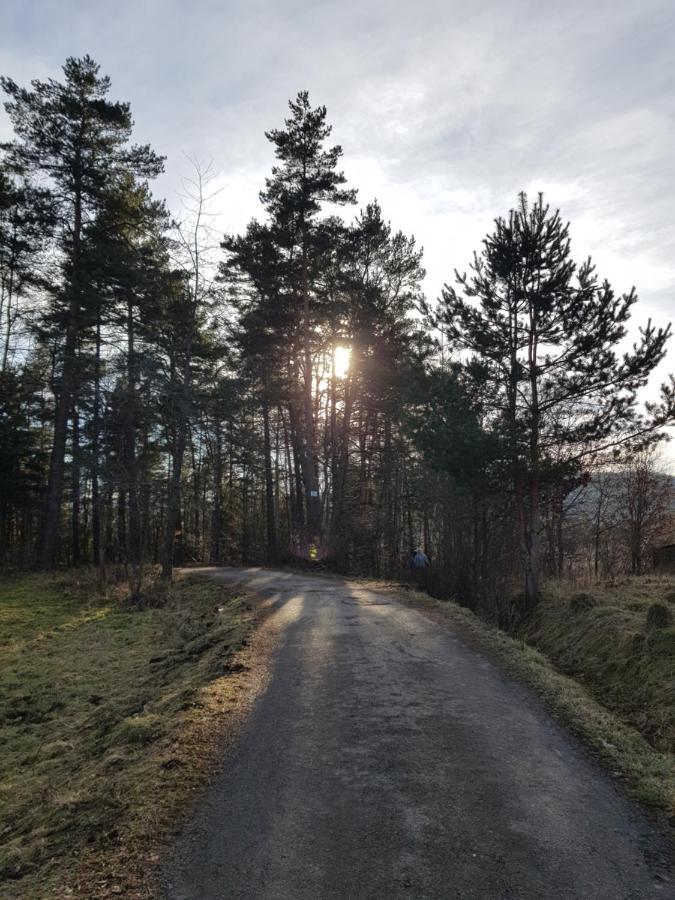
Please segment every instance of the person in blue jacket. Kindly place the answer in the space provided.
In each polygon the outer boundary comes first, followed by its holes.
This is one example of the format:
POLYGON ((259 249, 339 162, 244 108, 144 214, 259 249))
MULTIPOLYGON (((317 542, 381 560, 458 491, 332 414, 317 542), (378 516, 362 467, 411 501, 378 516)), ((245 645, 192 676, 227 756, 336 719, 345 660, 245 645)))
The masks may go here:
POLYGON ((414 553, 411 557, 411 568, 414 570, 422 570, 428 568, 430 565, 430 561, 427 555, 420 549, 414 551, 414 553))

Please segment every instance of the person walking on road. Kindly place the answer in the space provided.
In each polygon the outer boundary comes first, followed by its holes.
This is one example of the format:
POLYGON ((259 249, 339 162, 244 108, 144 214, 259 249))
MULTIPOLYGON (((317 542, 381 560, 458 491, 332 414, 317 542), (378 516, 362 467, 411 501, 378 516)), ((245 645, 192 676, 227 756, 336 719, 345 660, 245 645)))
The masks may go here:
POLYGON ((429 568, 430 564, 430 560, 424 551, 420 550, 415 550, 412 559, 412 568, 415 570, 421 570, 429 568))
POLYGON ((424 551, 417 549, 411 554, 410 563, 413 578, 417 585, 425 589, 427 581, 427 572, 430 566, 430 561, 427 555, 424 551))

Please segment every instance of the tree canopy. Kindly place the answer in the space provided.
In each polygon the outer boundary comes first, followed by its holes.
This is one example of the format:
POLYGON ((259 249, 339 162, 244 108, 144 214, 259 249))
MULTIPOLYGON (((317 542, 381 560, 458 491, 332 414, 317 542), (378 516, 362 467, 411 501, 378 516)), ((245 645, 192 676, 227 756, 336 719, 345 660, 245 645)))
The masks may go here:
MULTIPOLYGON (((67 59, 61 80, 33 81, 27 89, 4 76, 5 107, 15 135, 0 148, 0 558, 10 566, 95 564, 103 581, 114 567, 124 568, 141 603, 146 565, 159 563, 166 580, 181 561, 325 564, 341 571, 401 577, 411 548, 423 547, 432 561, 428 587, 501 618, 512 615, 499 599, 524 586, 523 610, 537 602, 541 578, 580 561, 565 535, 573 498, 595 480, 595 469, 659 440, 675 409, 674 384, 663 385, 660 402, 640 405, 640 393, 666 352, 671 329, 646 322, 633 349, 624 349, 631 315, 639 306, 636 289, 620 294, 598 275, 591 261, 574 262, 569 224, 539 196, 531 201, 522 193, 512 211, 497 219, 465 275, 458 272, 437 301, 424 298, 423 252, 413 237, 393 228, 375 197, 357 205, 357 190, 347 184, 324 105, 313 107, 305 90, 292 99, 283 125, 265 132, 276 160, 260 192, 261 213, 239 234, 213 236, 209 227, 209 174, 195 165, 189 207, 180 221, 152 194, 151 183, 164 161, 151 147, 133 145, 131 105, 110 99, 112 84, 90 57, 67 59)), ((644 560, 644 540, 632 537, 632 567, 644 560)))

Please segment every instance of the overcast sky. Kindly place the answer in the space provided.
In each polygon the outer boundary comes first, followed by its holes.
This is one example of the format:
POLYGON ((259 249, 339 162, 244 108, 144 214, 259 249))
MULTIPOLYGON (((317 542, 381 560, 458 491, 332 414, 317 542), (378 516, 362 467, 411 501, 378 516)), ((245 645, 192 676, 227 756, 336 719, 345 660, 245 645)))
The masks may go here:
MULTIPOLYGON (((334 137, 344 148, 344 169, 363 204, 376 196, 393 225, 415 235, 425 250, 427 296, 434 298, 455 267, 464 269, 496 215, 507 213, 520 190, 544 191, 547 200, 572 222, 573 253, 580 259, 592 253, 600 274, 622 292, 635 285, 641 297, 633 319, 665 324, 675 312, 675 0, 570 0, 563 2, 512 0, 417 0, 403 3, 396 0, 133 0, 2 0, 0 7, 0 71, 25 84, 32 78, 58 77, 66 56, 91 54, 113 81, 112 97, 131 101, 138 141, 149 142, 169 159, 155 191, 176 211, 188 155, 214 165, 224 189, 219 196, 222 229, 237 230, 260 211, 257 194, 273 159, 263 131, 282 124, 290 97, 307 88, 313 104, 326 103, 334 137)), ((675 349, 658 374, 675 369, 675 349)), ((0 112, 0 137, 9 136, 7 118, 0 112)))

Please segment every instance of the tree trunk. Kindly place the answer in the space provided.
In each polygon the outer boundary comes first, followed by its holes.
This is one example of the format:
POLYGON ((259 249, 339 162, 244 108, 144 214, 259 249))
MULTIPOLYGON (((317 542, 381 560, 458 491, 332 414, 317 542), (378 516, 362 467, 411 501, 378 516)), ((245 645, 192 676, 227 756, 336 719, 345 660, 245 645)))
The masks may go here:
POLYGON ((81 499, 80 478, 79 414, 77 408, 73 406, 71 421, 72 424, 71 443, 72 462, 71 467, 71 534, 72 544, 71 557, 73 566, 78 567, 81 563, 80 503, 81 499))
MULTIPOLYGON (((67 435, 67 427, 72 398, 75 369, 75 355, 77 340, 77 324, 68 325, 64 350, 64 359, 56 402, 52 448, 50 456, 48 483, 42 531, 40 555, 40 567, 46 569, 52 568, 55 564, 63 494, 65 454, 67 435)), ((73 320, 77 315, 77 303, 71 303, 71 316, 73 320)))
POLYGON ((168 489, 165 537, 163 551, 161 576, 164 581, 170 581, 172 577, 174 553, 177 528, 179 520, 180 494, 180 489, 183 460, 187 439, 187 423, 181 414, 178 425, 174 450, 172 457, 172 469, 168 489))
POLYGON ((263 399, 262 405, 264 440, 264 465, 265 471, 266 505, 267 549, 268 562, 275 562, 278 555, 275 507, 274 483, 271 454, 271 445, 269 419, 269 405, 267 399, 263 399))
POLYGON ((63 492, 65 455, 68 419, 72 405, 74 382, 76 371, 76 353, 79 330, 80 308, 80 250, 82 223, 82 198, 80 185, 76 182, 72 239, 72 269, 69 306, 60 383, 56 396, 53 440, 50 460, 45 512, 42 529, 40 563, 42 568, 52 568, 55 563, 63 492))
POLYGON ((120 488, 117 494, 117 550, 116 557, 118 562, 127 562, 127 530, 126 499, 125 491, 120 488))
POLYGON ((307 517, 305 539, 305 552, 309 552, 309 547, 318 540, 320 528, 320 505, 318 475, 318 463, 316 449, 316 434, 313 403, 313 369, 311 347, 311 332, 308 275, 306 228, 303 221, 302 232, 302 284, 304 320, 303 324, 304 352, 303 370, 304 388, 304 410, 305 438, 302 458, 305 487, 307 517))
POLYGON ((102 565, 101 538, 101 497, 99 483, 100 424, 100 373, 101 351, 101 324, 99 315, 97 320, 96 331, 95 363, 94 376, 94 396, 92 420, 91 465, 92 493, 92 545, 94 566, 98 567, 102 565))
POLYGON ((131 593, 135 599, 139 599, 142 586, 143 568, 143 558, 141 542, 141 517, 138 478, 138 467, 136 449, 136 413, 137 409, 136 394, 137 368, 135 341, 133 298, 127 297, 127 403, 124 419, 124 461, 127 480, 128 506, 128 524, 126 550, 132 573, 131 593))
POLYGON ((220 423, 216 423, 216 431, 215 446, 213 468, 213 494, 214 498, 213 503, 211 523, 210 562, 220 562, 222 558, 221 536, 222 524, 222 436, 220 423))
POLYGON ((530 467, 525 542, 526 551, 525 568, 525 600, 527 609, 533 609, 539 598, 541 519, 540 503, 541 497, 539 447, 539 430, 540 412, 538 404, 537 338, 537 312, 531 301, 530 308, 528 342, 528 368, 530 387, 530 422, 529 463, 530 467))

